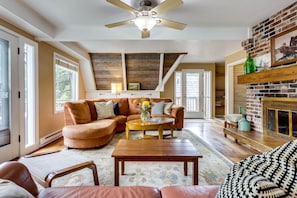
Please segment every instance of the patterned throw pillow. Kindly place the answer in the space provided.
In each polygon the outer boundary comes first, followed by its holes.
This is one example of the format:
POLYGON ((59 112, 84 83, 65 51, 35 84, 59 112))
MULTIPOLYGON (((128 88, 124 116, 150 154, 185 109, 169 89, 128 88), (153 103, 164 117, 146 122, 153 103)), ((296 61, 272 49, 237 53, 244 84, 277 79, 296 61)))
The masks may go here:
POLYGON ((161 115, 163 114, 164 106, 164 101, 159 101, 161 102, 152 102, 152 106, 151 115, 161 115))
POLYGON ((112 101, 109 101, 105 102, 96 102, 94 103, 95 105, 96 110, 97 114, 97 120, 103 119, 105 118, 109 118, 115 116, 113 107, 113 103, 112 101))
POLYGON ((216 197, 218 198, 229 197, 297 197, 297 140, 294 140, 263 154, 254 155, 234 164, 230 172, 225 179, 216 197))
POLYGON ((173 105, 173 102, 166 102, 164 105, 164 114, 169 115, 171 115, 171 109, 173 105))
POLYGON ((221 186, 219 191, 216 197, 218 198, 235 197, 233 198, 252 197, 271 198, 271 197, 275 198, 280 197, 285 197, 287 194, 274 183, 265 178, 261 174, 257 174, 245 168, 240 168, 239 170, 234 166, 222 185, 221 186))

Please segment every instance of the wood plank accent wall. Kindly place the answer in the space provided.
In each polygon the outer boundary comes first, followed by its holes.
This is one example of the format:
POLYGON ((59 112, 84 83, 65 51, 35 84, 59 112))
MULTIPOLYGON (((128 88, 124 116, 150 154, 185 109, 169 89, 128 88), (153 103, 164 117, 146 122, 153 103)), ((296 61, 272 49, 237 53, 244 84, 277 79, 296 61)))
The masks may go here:
POLYGON ((127 79, 127 83, 140 83, 140 86, 141 90, 154 90, 157 86, 159 82, 160 59, 160 54, 155 53, 157 54, 126 54, 126 67, 127 79))
POLYGON ((164 62, 163 73, 163 77, 165 76, 171 67, 177 59, 180 54, 170 53, 166 54, 164 54, 164 62))
MULTIPOLYGON (((125 64, 122 64, 122 55, 119 53, 91 53, 90 56, 92 63, 95 81, 97 90, 111 90, 110 84, 114 82, 119 82, 123 83, 124 76, 123 75, 123 65, 127 66, 126 67, 126 74, 125 78, 127 83, 131 82, 134 83, 140 83, 141 90, 155 90, 158 85, 159 81, 160 63, 160 53, 128 53, 124 55, 125 64)), ((164 77, 173 65, 179 56, 179 55, 187 53, 165 53, 164 56, 163 68, 163 72, 162 76, 164 77)), ((128 85, 123 85, 123 90, 126 86, 128 85)))
POLYGON ((112 83, 122 82, 123 78, 123 76, 121 54, 109 54, 111 53, 102 54, 97 53, 95 54, 90 54, 90 55, 92 62, 94 77, 97 91, 98 90, 110 90, 111 88, 111 83, 114 82, 112 83))

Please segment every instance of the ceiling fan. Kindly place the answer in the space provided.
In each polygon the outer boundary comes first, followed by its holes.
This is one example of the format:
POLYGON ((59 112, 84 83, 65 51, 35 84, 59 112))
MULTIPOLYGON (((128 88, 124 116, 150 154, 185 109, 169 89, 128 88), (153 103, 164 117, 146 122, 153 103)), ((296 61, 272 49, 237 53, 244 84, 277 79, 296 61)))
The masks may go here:
POLYGON ((152 2, 149 0, 141 0, 140 3, 139 8, 136 9, 125 3, 120 0, 105 0, 108 2, 129 12, 136 16, 135 18, 122 21, 105 25, 106 27, 111 28, 119 26, 133 23, 140 29, 142 38, 146 38, 150 37, 150 31, 155 25, 159 25, 180 30, 184 29, 186 26, 186 24, 166 19, 160 18, 159 19, 159 15, 169 11, 183 4, 183 0, 166 0, 154 7, 152 7, 152 2))

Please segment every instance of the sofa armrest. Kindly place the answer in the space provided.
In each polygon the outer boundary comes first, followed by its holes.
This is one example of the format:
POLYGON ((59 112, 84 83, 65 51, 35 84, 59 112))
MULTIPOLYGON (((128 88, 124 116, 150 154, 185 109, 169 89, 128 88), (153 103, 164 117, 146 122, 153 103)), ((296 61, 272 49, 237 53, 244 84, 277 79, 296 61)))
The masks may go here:
POLYGON ((180 112, 184 112, 184 107, 183 106, 173 105, 171 109, 171 116, 173 117, 177 117, 180 112))
POLYGON ((171 110, 171 114, 170 116, 174 118, 175 118, 175 128, 178 129, 182 129, 184 124, 184 108, 183 106, 173 105, 171 110))
POLYGON ((19 162, 15 161, 8 161, 10 162, 5 162, 0 165, 0 178, 5 179, 12 181, 16 184, 27 190, 29 192, 35 197, 39 194, 38 189, 29 171, 26 166, 19 162))

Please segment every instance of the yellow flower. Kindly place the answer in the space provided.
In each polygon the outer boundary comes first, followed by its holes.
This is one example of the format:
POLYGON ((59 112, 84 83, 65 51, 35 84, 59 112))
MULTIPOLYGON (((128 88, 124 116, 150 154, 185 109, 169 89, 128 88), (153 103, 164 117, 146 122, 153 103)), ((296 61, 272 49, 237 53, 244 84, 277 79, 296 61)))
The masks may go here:
POLYGON ((150 108, 151 106, 150 101, 143 101, 142 105, 147 108, 150 108))

